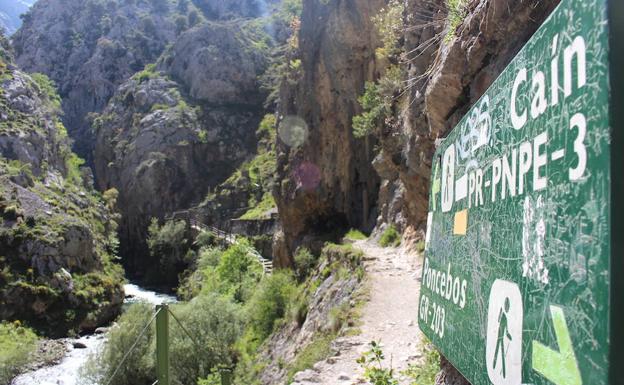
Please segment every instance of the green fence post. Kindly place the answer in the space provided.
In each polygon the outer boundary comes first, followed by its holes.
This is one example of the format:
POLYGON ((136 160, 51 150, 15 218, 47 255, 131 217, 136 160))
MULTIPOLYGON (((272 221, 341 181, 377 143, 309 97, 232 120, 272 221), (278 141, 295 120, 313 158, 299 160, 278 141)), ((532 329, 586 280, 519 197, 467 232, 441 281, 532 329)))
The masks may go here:
POLYGON ((223 368, 220 370, 221 378, 221 385, 231 385, 232 381, 232 370, 228 368, 223 368))
POLYGON ((170 385, 169 366, 169 318, 168 305, 165 304, 156 306, 158 312, 156 318, 156 333, 157 377, 159 385, 170 385))

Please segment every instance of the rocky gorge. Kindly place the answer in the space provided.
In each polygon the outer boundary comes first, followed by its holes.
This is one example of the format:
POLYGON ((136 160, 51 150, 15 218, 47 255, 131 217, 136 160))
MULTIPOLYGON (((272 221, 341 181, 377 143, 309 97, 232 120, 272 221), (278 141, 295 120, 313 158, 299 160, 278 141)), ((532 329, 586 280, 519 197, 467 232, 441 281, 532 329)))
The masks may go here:
MULTIPOLYGON (((343 243, 348 229, 359 229, 378 241, 388 230, 398 230, 404 249, 416 252, 425 235, 433 157, 439 138, 443 139, 484 92, 559 1, 445 0, 239 0, 233 1, 193 0, 39 0, 24 18, 24 25, 9 39, 3 38, 0 53, 0 213, 4 212, 0 238, 0 319, 21 320, 52 337, 72 331, 92 330, 117 318, 123 299, 123 274, 147 283, 179 288, 190 301, 205 301, 206 292, 234 297, 234 307, 258 306, 245 286, 248 278, 261 288, 265 281, 254 269, 244 270, 235 289, 213 252, 214 248, 228 256, 238 246, 205 240, 189 220, 224 229, 239 226, 251 241, 277 269, 294 272, 293 303, 278 311, 280 320, 261 338, 249 329, 237 341, 237 351, 220 364, 237 363, 237 380, 263 384, 289 383, 299 370, 308 369, 301 358, 319 343, 355 329, 352 310, 365 287, 363 255, 343 243), (180 244, 158 249, 166 241, 180 244), (162 261, 174 255, 174 265, 162 261)), ((466 381, 443 359, 438 384, 451 384, 466 381)))

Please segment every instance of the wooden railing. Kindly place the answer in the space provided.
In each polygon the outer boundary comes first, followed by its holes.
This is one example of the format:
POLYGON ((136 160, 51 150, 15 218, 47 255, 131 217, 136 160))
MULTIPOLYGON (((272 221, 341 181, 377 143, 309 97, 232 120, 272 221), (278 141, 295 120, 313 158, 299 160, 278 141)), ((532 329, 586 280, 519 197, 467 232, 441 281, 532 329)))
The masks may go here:
MULTIPOLYGON (((189 221, 191 228, 199 232, 203 232, 204 231, 212 233, 216 237, 222 240, 231 245, 233 244, 237 244, 238 242, 236 235, 231 233, 226 232, 213 226, 208 226, 201 222, 194 219, 189 219, 189 221)), ((273 271, 273 262, 270 260, 263 257, 258 251, 249 246, 248 251, 254 258, 258 262, 262 265, 263 270, 265 274, 271 274, 273 271)))

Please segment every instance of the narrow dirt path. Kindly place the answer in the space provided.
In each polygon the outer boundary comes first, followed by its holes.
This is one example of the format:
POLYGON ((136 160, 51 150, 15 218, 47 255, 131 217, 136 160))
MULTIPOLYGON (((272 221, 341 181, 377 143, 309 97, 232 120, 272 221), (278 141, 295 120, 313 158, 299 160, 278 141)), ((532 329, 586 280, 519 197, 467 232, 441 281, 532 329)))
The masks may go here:
MULTIPOLYGON (((374 340, 381 342, 386 358, 386 366, 392 365, 397 373, 407 368, 408 364, 416 361, 420 358, 421 344, 421 335, 417 323, 419 291, 420 287, 421 259, 416 253, 409 253, 401 248, 382 248, 372 241, 356 241, 355 246, 364 252, 370 287, 370 300, 364 306, 360 325, 361 333, 356 336, 342 337, 336 340, 333 347, 336 355, 314 365, 313 369, 301 372, 296 375, 294 384, 299 385, 319 384, 336 385, 363 384, 362 371, 356 361, 364 351, 369 350, 369 343, 374 340)), ((401 379, 401 385, 408 383, 405 379, 401 379)))

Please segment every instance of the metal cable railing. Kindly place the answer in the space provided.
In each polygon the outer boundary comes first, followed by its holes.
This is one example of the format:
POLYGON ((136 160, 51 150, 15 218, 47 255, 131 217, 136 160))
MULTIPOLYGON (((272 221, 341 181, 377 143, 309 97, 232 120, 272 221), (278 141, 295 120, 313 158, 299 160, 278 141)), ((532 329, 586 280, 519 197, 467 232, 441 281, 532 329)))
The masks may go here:
MULTIPOLYGON (((157 308, 157 309, 150 319, 139 334, 130 348, 124 355, 119 363, 106 383, 106 385, 110 385, 113 380, 115 376, 128 358, 137 345, 142 336, 143 336, 152 323, 156 318, 161 310, 161 308, 157 308)), ((157 381, 151 385, 153 385, 159 382, 157 381)))

